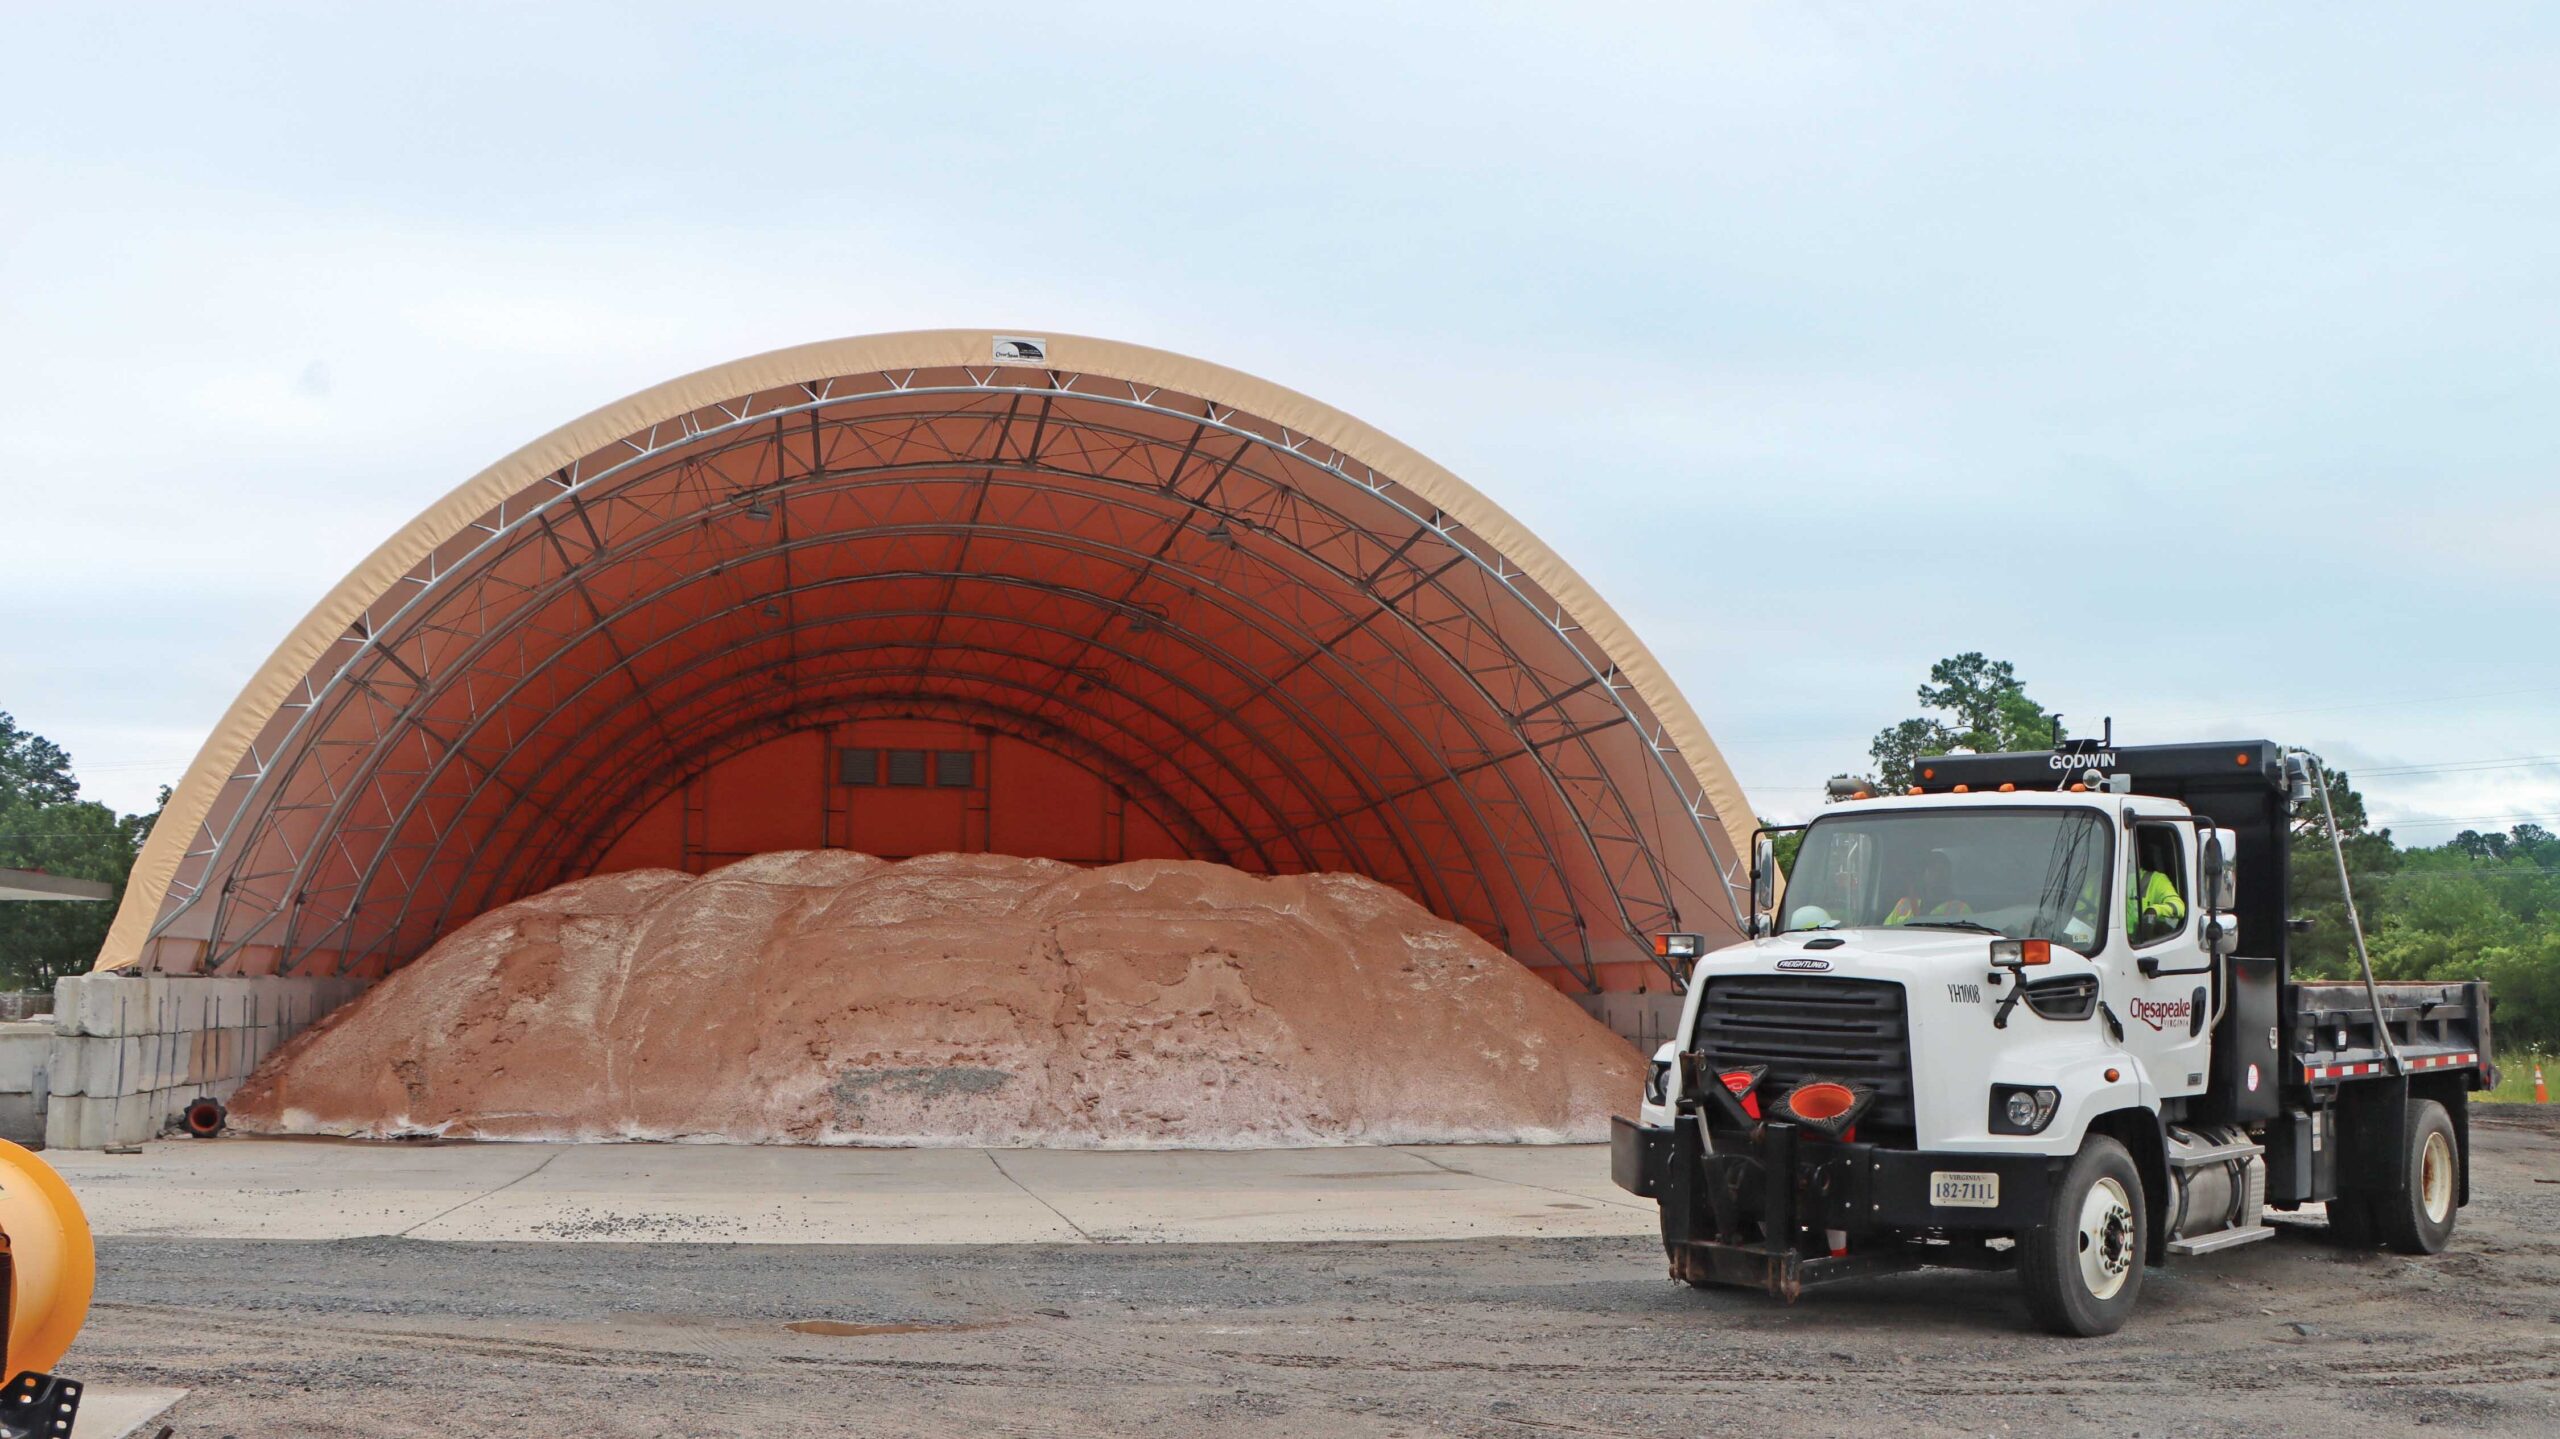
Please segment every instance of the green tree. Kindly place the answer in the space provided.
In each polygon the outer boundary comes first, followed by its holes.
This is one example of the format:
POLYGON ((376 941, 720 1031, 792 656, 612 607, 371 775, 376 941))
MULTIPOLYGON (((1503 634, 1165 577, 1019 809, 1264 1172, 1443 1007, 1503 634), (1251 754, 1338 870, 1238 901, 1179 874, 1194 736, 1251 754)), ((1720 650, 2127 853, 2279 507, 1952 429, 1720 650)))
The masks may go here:
POLYGON ((107 903, 49 902, 0 904, 0 989, 49 988, 56 977, 85 970, 97 955, 136 855, 158 814, 121 816, 104 804, 80 800, 69 754, 50 742, 19 727, 9 715, 0 712, 0 868, 41 870, 51 875, 108 882, 115 892, 107 903))
POLYGON ((2446 844, 2446 849, 2481 859, 2500 860, 2519 858, 2546 868, 2560 864, 2560 839, 2538 824, 2519 824, 2508 834, 2484 834, 2466 829, 2446 844))
POLYGON ((1935 663, 1916 697, 1925 708, 1938 712, 1908 719, 1877 734, 1870 751, 1884 793, 1906 788, 1914 782, 1921 759, 1955 752, 1984 753, 2048 750, 2068 736, 2060 725, 2025 693, 2024 684, 2009 661, 1992 661, 1980 652, 1967 652, 1935 663))
POLYGON ((18 726, 11 715, 0 711, 0 794, 18 795, 40 804, 70 803, 78 798, 78 787, 68 754, 55 744, 18 726))
MULTIPOLYGON (((2296 974, 2309 978, 2361 977, 2351 928, 2339 880, 2337 860, 2317 795, 2295 808, 2289 882, 2289 917, 2310 922, 2307 929, 2292 935, 2288 948, 2296 974)), ((2387 831, 2369 828, 2365 799, 2352 786, 2345 771, 2323 770, 2368 941, 2374 940, 2395 892, 2386 889, 2386 878, 2400 868, 2401 855, 2387 831)))
MULTIPOLYGON (((2399 850, 2396 869, 2373 884, 2380 916, 2373 943, 2377 975, 2383 979, 2435 980, 2487 979, 2495 1002, 2494 1038, 2500 1051, 2560 1049, 2560 865, 2560 844, 2546 831, 2528 824, 2501 835, 2466 834, 2440 847, 2399 850)), ((2359 899, 2369 891, 2360 878, 2359 899)))

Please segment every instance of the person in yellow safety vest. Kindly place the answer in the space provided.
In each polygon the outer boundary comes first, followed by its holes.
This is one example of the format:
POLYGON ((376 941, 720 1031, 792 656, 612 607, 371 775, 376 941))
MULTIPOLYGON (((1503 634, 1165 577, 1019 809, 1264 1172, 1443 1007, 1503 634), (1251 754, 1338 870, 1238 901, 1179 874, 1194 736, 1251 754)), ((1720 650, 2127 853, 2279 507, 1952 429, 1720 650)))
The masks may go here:
POLYGON ((2137 887, 2128 891, 2126 921, 2127 936, 2135 937, 2168 935, 2182 926, 2187 913, 2185 901, 2168 875, 2160 870, 2144 869, 2139 874, 2137 887))
POLYGON ((1948 894, 1953 886, 1953 865, 1943 850, 1933 850, 1922 865, 1917 885, 1895 904, 1882 923, 1887 926, 1905 925, 1916 919, 1970 915, 1971 905, 1948 894))

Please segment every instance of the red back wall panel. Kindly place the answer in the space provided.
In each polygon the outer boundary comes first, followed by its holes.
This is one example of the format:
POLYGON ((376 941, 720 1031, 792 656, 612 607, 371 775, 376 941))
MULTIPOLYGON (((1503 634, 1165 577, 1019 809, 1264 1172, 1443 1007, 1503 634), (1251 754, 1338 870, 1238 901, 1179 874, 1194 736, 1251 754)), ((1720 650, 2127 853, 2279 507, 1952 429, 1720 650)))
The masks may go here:
POLYGON ((995 852, 1095 863, 1116 861, 1106 842, 1106 810, 1110 790, 1099 778, 1065 758, 1010 737, 996 737, 991 751, 990 846, 995 852))
POLYGON ((836 846, 898 859, 927 853, 986 851, 1100 865, 1133 858, 1186 858, 1182 845, 1164 825, 1082 764, 1032 743, 958 724, 897 720, 844 724, 782 736, 719 761, 651 804, 608 848, 593 873, 665 866, 702 872, 753 853, 836 846), (924 784, 890 784, 892 751, 922 754, 924 784), (955 752, 970 753, 968 785, 938 783, 949 776, 934 757, 955 752), (871 784, 844 783, 847 750, 872 752, 859 766, 876 780, 871 784))
POLYGON ((667 795, 655 804, 609 848, 592 872, 602 874, 646 868, 686 868, 682 828, 684 795, 680 792, 667 795))
POLYGON ((723 861, 762 852, 824 847, 825 737, 821 732, 810 731, 780 737, 715 765, 702 775, 701 848, 706 858, 723 861))

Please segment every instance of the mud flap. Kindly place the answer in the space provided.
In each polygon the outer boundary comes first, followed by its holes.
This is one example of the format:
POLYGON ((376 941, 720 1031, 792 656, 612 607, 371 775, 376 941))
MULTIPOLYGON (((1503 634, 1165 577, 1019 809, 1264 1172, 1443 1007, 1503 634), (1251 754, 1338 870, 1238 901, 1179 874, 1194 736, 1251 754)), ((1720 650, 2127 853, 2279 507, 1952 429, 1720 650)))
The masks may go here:
POLYGON ((2405 1076, 2361 1080, 2343 1089, 2336 1109, 2339 1155, 2337 1170, 2340 1194, 2370 1197, 2396 1196, 2405 1192, 2408 1185, 2408 1106, 2412 1085, 2405 1076))

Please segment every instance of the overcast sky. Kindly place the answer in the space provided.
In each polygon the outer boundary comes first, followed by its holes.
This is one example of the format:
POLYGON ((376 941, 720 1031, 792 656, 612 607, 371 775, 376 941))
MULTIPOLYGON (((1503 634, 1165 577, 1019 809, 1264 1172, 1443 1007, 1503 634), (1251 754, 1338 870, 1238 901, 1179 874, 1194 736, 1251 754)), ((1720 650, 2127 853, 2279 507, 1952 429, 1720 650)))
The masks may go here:
POLYGON ((1093 333, 1200 355, 1311 392, 1433 455, 1528 521, 1635 623, 1697 706, 1764 814, 1797 816, 1912 700, 1931 660, 1970 648, 2013 660, 2044 704, 2131 741, 2266 735, 2323 749, 2410 842, 2560 810, 2560 20, 2533 6, 1869 7, 1183 6, 638 8, 0 7, 0 709, 71 748, 90 796, 144 808, 277 640, 364 552, 474 470, 567 418, 682 371, 812 338, 949 324, 1093 333))

